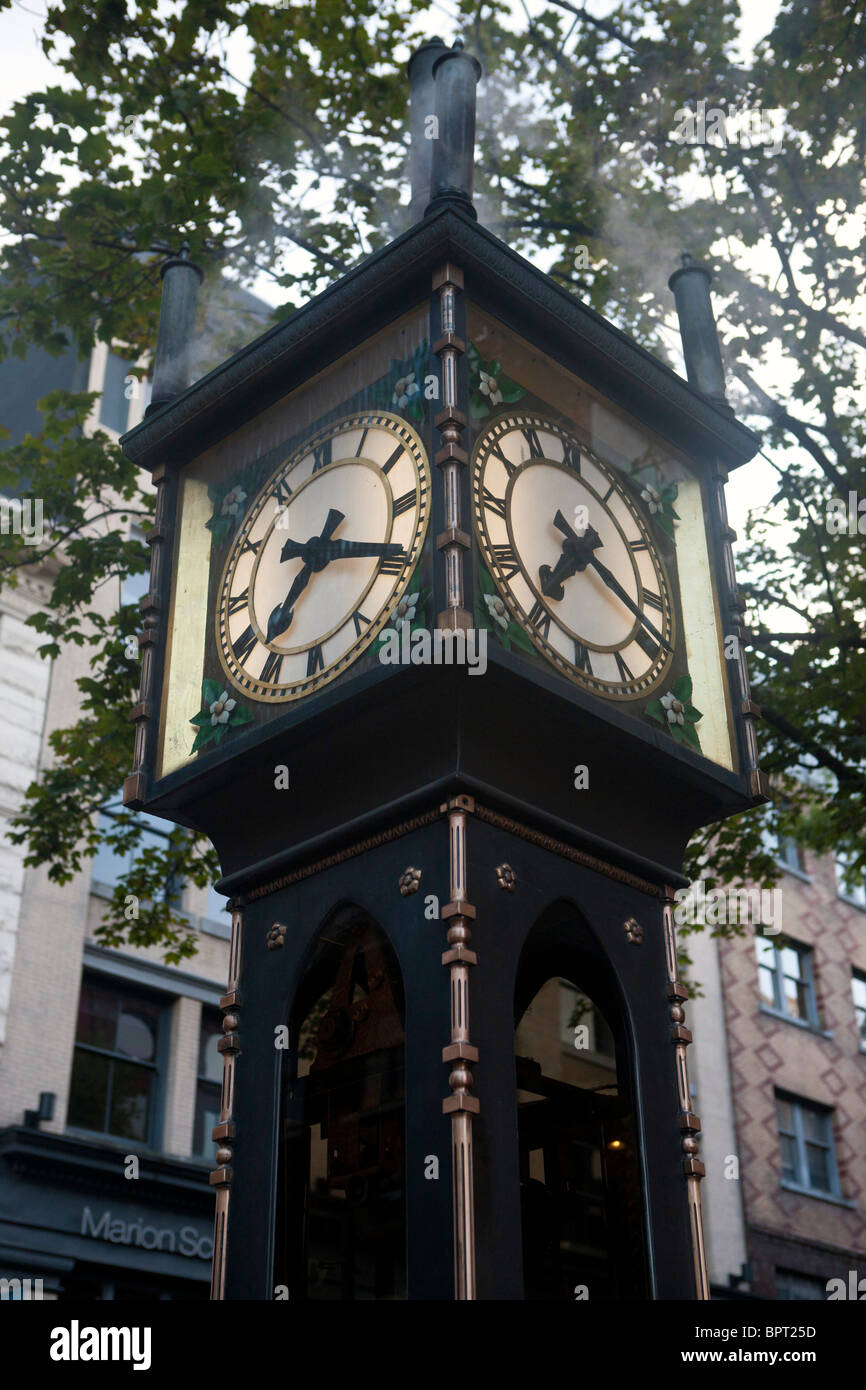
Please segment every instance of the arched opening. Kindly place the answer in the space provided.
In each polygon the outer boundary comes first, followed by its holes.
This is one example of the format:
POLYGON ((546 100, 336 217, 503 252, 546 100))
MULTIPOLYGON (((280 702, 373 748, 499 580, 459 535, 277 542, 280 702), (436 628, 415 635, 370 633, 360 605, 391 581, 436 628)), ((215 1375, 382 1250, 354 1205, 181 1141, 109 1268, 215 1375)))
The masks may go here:
POLYGON ((404 1061, 404 1003, 401 973, 391 944, 372 919, 353 905, 338 909, 319 934, 293 1004, 283 1080, 280 1137, 275 1283, 287 1285, 290 1299, 344 1301, 405 1298, 404 1061))
POLYGON ((541 925, 532 932, 521 958, 515 1001, 515 1043, 525 1299, 549 1301, 621 1301, 647 1298, 643 1213, 635 1130, 628 1092, 624 1021, 597 951, 583 952, 589 933, 576 927, 564 934, 541 925))

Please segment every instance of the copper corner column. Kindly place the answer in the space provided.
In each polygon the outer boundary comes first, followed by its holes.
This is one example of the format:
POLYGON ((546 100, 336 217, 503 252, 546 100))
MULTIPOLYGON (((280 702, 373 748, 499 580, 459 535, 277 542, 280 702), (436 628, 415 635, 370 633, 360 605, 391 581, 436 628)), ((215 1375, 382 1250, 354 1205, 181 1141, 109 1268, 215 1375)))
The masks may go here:
POLYGON ((684 1026, 684 1002, 688 997, 688 990, 680 981, 678 972, 676 930, 674 916, 674 889, 668 886, 663 909, 664 938, 667 976, 667 994, 670 1002, 671 1036, 675 1046, 677 1088, 679 1103, 678 1123, 682 1134, 683 1168, 686 1178, 690 1230, 693 1258, 696 1294, 697 1300, 710 1300, 710 1294, 704 1234, 700 1183, 705 1173, 705 1166, 698 1157, 699 1145, 697 1137, 701 1129, 700 1119, 691 1109, 686 1050, 692 1039, 691 1031, 684 1026))
POLYGON ((445 529, 436 539, 437 548, 444 553, 446 609, 438 615, 438 628, 448 631, 469 630, 472 625, 471 616, 464 607, 463 555, 471 546, 469 535, 461 529, 460 476, 469 459, 461 439, 467 424, 466 415, 458 409, 458 364, 466 349, 465 342, 455 332, 457 296, 463 289, 463 276, 460 269, 449 263, 434 274, 432 287, 439 301, 441 335, 433 345, 433 351, 439 359, 443 407, 433 421, 441 434, 442 446, 434 455, 434 462, 443 473, 445 529))
POLYGON ((454 798, 440 808, 448 815, 449 839, 450 902, 442 910, 442 918, 450 923, 447 935, 449 949, 442 954, 442 962, 450 971, 451 1044, 443 1049, 441 1060, 453 1064, 449 1079, 452 1094, 442 1102, 443 1113, 451 1115, 455 1299, 460 1301, 476 1299, 474 1183, 472 1116, 479 1113, 479 1101, 469 1093, 474 1081, 468 1064, 478 1062, 478 1050, 469 1042, 469 967, 477 964, 477 957, 469 947, 471 937, 470 920, 475 918, 475 908, 467 901, 466 823, 475 806, 471 797, 461 795, 454 798))
POLYGON ((235 1139, 235 1125, 233 1120, 235 1071, 235 1061, 240 1045, 237 1029, 239 1021, 237 1010, 240 1003, 239 978, 242 938, 242 912, 232 903, 232 927, 227 992, 220 1000, 224 1037, 218 1042, 218 1049, 223 1055, 224 1066, 220 1107, 220 1122, 212 1129, 212 1139, 217 1145, 216 1156, 217 1168, 209 1174, 209 1183, 216 1188, 216 1198, 211 1300, 220 1301, 225 1295, 227 1232, 230 1196, 232 1148, 228 1145, 235 1139))

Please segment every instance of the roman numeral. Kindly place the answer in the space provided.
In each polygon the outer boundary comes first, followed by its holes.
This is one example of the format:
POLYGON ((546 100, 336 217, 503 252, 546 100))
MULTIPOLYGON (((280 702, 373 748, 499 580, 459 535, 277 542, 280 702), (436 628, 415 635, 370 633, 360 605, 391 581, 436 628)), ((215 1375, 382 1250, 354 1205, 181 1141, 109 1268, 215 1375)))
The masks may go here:
POLYGON ((247 535, 244 539, 240 554, 243 555, 248 552, 256 554, 260 548, 263 542, 263 538, 253 542, 247 535))
POLYGON ((368 428, 364 428, 357 448, 354 456, 357 458, 361 457, 364 445, 369 431, 368 428))
POLYGON ((402 572, 406 562, 406 556, 405 552, 401 552, 401 554, 393 556, 386 556, 382 558, 380 565, 379 573, 391 576, 399 576, 402 572))
POLYGON ((507 543, 492 546, 492 552, 494 560, 500 566, 504 579, 510 579, 516 574, 520 572, 520 566, 518 558, 512 546, 507 543))
POLYGON ((367 618, 357 609, 352 615, 352 620, 354 624, 356 635, 360 637, 362 633, 362 623, 364 627, 369 626, 371 620, 367 618))
POLYGON ((243 592, 235 596, 230 596, 228 600, 228 615, 231 616, 246 607, 249 599, 249 588, 246 588, 243 592))
POLYGON ((504 521, 506 518, 506 508, 504 498, 497 498, 489 489, 484 488, 482 492, 482 497, 483 505, 504 521))
POLYGON ((385 474, 389 473, 391 469, 402 456, 405 451, 403 445, 398 445, 392 454, 382 466, 382 470, 385 474))
POLYGON ((656 610, 661 613, 664 612, 664 606, 660 596, 653 592, 645 589, 643 593, 643 598, 644 604, 656 610))
POLYGON ((313 453, 314 457, 313 472, 319 471, 331 463, 332 459, 332 441, 328 439, 318 446, 314 446, 313 453))
POLYGON ((606 493, 602 499, 602 503, 606 504, 611 496, 614 492, 615 488, 613 484, 611 484, 606 493))
POLYGON ((524 428, 522 432, 527 442, 529 449, 531 458, 540 458, 544 457, 543 451, 537 434, 535 430, 530 428, 524 428))
POLYGON ((543 637, 547 639, 549 632, 551 621, 551 616, 541 602, 537 600, 529 614, 528 619, 531 624, 538 629, 543 637))
POLYGON ((618 651, 614 653, 620 679, 623 683, 634 681, 634 676, 618 651))
POLYGON ((496 442, 491 445, 491 452, 505 467, 509 477, 512 477, 517 470, 517 466, 513 463, 505 453, 499 443, 496 442))
POLYGON ((654 662, 660 649, 659 644, 647 633, 642 629, 635 635, 634 640, 651 660, 654 662))
POLYGON ((593 675, 589 650, 583 643, 575 640, 574 645, 575 652, 574 661, 575 666, 590 675, 593 675))
POLYGON ((324 669, 324 658, 322 645, 318 644, 308 651, 307 672, 308 677, 314 675, 320 670, 324 669))
POLYGON ((239 664, 243 664, 250 653, 257 644, 257 639, 252 626, 248 626, 237 640, 232 643, 232 649, 235 657, 239 664))
POLYGON ((285 479, 280 479, 275 486, 274 496, 279 505, 286 505, 289 501, 292 495, 292 490, 285 479))
POLYGON ((416 499, 416 491, 412 489, 401 497, 393 502, 393 516, 397 517, 412 509, 415 505, 416 499))
POLYGON ((563 442, 563 460, 564 465, 579 475, 581 471, 580 463, 581 459, 580 450, 567 442, 563 442))
POLYGON ((284 658, 283 654, 276 652, 269 652, 261 672, 260 679, 262 682, 273 683, 278 683, 278 677, 280 668, 284 658))

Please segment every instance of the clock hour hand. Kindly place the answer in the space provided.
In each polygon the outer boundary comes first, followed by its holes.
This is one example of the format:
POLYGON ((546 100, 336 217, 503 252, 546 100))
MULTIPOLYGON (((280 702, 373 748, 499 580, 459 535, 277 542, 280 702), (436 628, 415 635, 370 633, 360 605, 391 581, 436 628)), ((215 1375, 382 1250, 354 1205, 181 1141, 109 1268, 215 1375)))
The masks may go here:
MULTIPOLYGON (((325 562, 319 562, 307 560, 296 576, 285 600, 274 608, 269 618, 266 639, 269 643, 290 626, 294 615, 294 605, 310 580, 312 573, 324 567, 325 562)), ((328 541, 338 526, 345 518, 343 513, 334 508, 330 509, 320 536, 312 539, 328 541)), ((280 559, 289 558, 283 552, 280 559)))
POLYGON ((590 560, 592 552, 603 543, 593 527, 587 526, 583 536, 579 537, 559 509, 552 522, 565 536, 560 557, 553 568, 546 565, 540 566, 539 573, 541 591, 544 596, 559 601, 564 595, 563 580, 585 569, 590 560))
POLYGON ((615 577, 599 560, 592 556, 589 561, 600 576, 605 584, 625 605, 640 621, 650 634, 669 652, 673 650, 648 617, 641 611, 615 577))
POLYGON ((266 639, 269 642, 289 627, 293 619, 293 612, 296 601, 307 585, 313 573, 312 567, 306 563, 298 573, 284 602, 274 608, 269 618, 266 639))

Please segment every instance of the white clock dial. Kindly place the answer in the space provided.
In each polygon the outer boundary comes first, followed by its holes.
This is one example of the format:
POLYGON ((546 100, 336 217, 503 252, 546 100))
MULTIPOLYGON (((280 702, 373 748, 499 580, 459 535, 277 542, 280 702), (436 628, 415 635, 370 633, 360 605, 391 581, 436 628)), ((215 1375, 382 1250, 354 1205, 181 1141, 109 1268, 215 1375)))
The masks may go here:
POLYGON ((297 451, 270 479, 251 504, 222 574, 216 616, 217 645, 221 663, 230 682, 255 700, 274 702, 292 701, 313 692, 345 670, 374 639, 405 589, 420 552, 428 523, 430 483, 426 453, 415 431, 401 419, 386 412, 364 412, 326 427, 297 451))
POLYGON ((504 603, 535 644, 563 672, 592 691, 614 698, 634 698, 658 686, 671 665, 675 636, 674 608, 665 567, 639 508, 621 478, 560 425, 536 415, 516 414, 498 418, 477 443, 473 463, 474 518, 481 549, 504 603))

